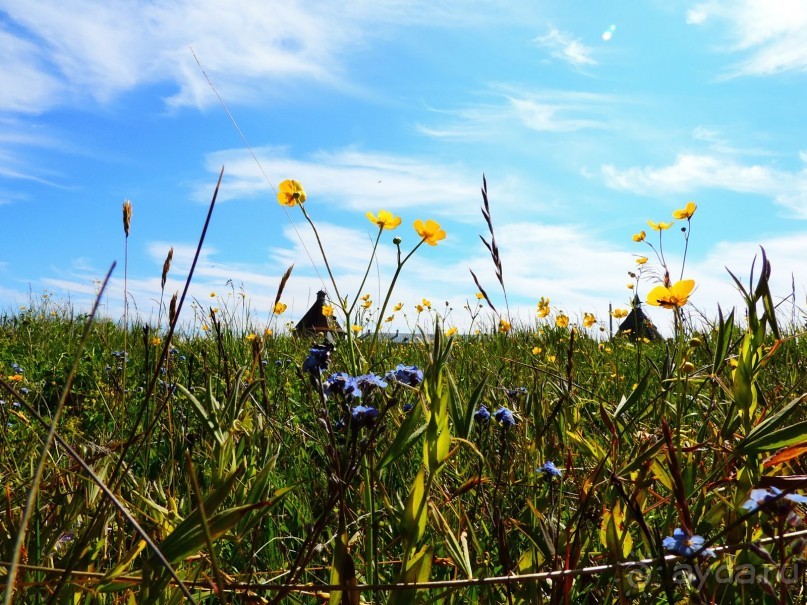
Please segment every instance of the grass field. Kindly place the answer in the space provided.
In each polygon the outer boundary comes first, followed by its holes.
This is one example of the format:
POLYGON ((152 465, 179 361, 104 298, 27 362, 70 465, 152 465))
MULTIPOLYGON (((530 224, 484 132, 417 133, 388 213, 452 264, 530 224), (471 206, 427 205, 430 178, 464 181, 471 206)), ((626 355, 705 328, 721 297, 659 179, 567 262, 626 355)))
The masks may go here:
MULTIPOLYGON (((804 403, 807 345, 798 326, 779 327, 767 283, 770 267, 764 254, 752 284, 741 285, 747 308, 693 325, 687 306, 690 284, 669 281, 670 270, 657 255, 656 270, 667 277, 649 294, 650 302, 669 309, 674 336, 656 341, 601 332, 593 315, 576 324, 541 300, 533 326, 512 326, 503 310, 492 323, 478 319, 468 334, 453 333, 424 300, 418 326, 432 337, 401 344, 378 337, 394 306, 394 281, 421 244, 440 245, 440 226, 430 220, 414 225, 422 241, 400 258, 385 300, 379 306, 355 293, 338 293, 326 311, 350 329, 330 347, 285 334, 281 283, 270 324, 259 323, 239 296, 211 299, 209 307, 165 301, 156 324, 100 318, 44 296, 0 319, 0 467, 5 495, 0 522, 5 603, 254 603, 269 602, 394 603, 781 603, 804 602, 804 503, 807 416, 804 403), (181 321, 195 312, 198 322, 181 321)), ((312 228, 300 184, 289 180, 280 186, 280 203, 301 209, 312 228)), ((381 235, 398 226, 391 214, 370 215, 381 235)), ((501 271, 490 224, 491 259, 501 271)), ((480 306, 494 303, 480 283, 480 306)))

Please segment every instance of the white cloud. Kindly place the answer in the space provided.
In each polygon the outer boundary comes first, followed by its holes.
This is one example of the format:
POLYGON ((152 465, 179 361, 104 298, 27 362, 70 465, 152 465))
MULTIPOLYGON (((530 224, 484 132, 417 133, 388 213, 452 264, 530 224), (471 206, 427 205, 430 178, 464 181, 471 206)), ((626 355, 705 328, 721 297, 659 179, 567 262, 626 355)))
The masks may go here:
MULTIPOLYGON (((384 208, 398 213, 406 209, 428 210, 429 214, 466 218, 478 212, 480 175, 472 173, 461 165, 441 164, 429 159, 374 152, 365 152, 350 148, 334 151, 322 151, 306 159, 292 159, 280 148, 263 147, 255 149, 259 161, 275 188, 280 181, 291 176, 305 185, 309 205, 325 202, 347 209, 363 213, 384 208)), ((225 183, 220 194, 222 200, 258 196, 262 196, 275 205, 275 194, 251 156, 243 150, 224 150, 206 156, 206 165, 211 173, 216 173, 225 165, 225 183)), ((199 186, 197 198, 207 201, 210 195, 210 184, 206 183, 199 186)))
POLYGON ((598 63, 591 57, 593 49, 584 45, 580 40, 573 37, 570 33, 561 31, 555 28, 551 28, 547 33, 534 39, 533 42, 537 45, 550 51, 551 56, 577 67, 588 65, 595 65, 598 63))
POLYGON ((726 50, 732 53, 740 53, 745 56, 734 64, 726 74, 730 77, 755 75, 762 76, 791 71, 807 71, 807 4, 801 0, 740 0, 730 3, 712 0, 695 5, 687 14, 687 23, 699 25, 709 20, 725 23, 728 27, 729 46, 726 50))
POLYGON ((719 157, 714 155, 680 154, 672 165, 659 167, 633 167, 621 170, 610 164, 602 165, 602 172, 606 185, 613 189, 641 194, 676 193, 690 193, 702 188, 718 188, 736 192, 768 196, 800 218, 807 218, 807 168, 803 167, 800 171, 793 172, 759 164, 742 164, 731 158, 719 157))

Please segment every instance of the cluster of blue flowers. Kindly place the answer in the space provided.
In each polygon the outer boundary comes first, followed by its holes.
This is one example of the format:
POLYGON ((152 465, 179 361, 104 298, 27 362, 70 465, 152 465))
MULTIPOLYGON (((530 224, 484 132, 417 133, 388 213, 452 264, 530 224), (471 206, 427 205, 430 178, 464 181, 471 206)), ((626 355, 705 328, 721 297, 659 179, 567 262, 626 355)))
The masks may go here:
POLYGON ((13 361, 10 365, 12 369, 12 371, 16 374, 24 374, 25 370, 24 367, 23 367, 18 364, 14 362, 13 361))
POLYGON ((323 345, 316 345, 311 348, 308 356, 304 362, 302 367, 303 371, 318 376, 329 367, 330 359, 330 354, 333 347, 324 343, 323 345))
POLYGON ((542 466, 537 469, 538 472, 550 478, 560 478, 562 475, 562 471, 551 461, 546 461, 542 466))
POLYGON ((387 372, 385 379, 389 381, 392 381, 414 387, 420 385, 423 380, 423 371, 416 366, 407 366, 403 364, 398 364, 394 370, 387 372))
POLYGON ((807 504, 807 496, 791 493, 785 493, 777 487, 772 487, 769 489, 760 488, 751 490, 749 498, 741 507, 749 512, 760 510, 776 516, 786 517, 788 524, 795 526, 801 523, 801 517, 795 510, 798 505, 803 504, 807 504))

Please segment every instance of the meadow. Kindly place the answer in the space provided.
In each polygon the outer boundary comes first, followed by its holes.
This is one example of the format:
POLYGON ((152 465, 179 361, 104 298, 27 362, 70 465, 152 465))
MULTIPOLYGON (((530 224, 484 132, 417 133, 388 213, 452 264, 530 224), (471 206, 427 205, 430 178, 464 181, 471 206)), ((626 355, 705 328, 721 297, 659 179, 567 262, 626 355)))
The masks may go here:
MULTIPOLYGON (((577 322, 540 298, 532 325, 513 325, 508 316, 502 269, 483 186, 483 213, 490 233, 486 241, 500 284, 480 284, 466 311, 474 316, 469 331, 459 334, 427 299, 418 306, 418 338, 399 343, 383 337, 386 320, 401 310, 395 299, 395 281, 423 245, 438 246, 446 234, 432 219, 414 223, 420 240, 411 251, 398 250, 398 264, 380 305, 358 292, 341 292, 320 246, 333 297, 323 308, 323 319, 346 327, 330 344, 320 336, 291 336, 285 329, 283 291, 292 269, 281 280, 268 324, 235 291, 186 305, 186 293, 161 302, 160 318, 151 326, 138 317, 104 318, 44 295, 0 318, 0 469, 5 495, 0 522, 4 603, 471 603, 804 603, 807 418, 804 407, 807 347, 800 325, 780 325, 768 281, 772 268, 762 250, 749 284, 736 281, 746 305, 707 321, 691 312, 685 267, 667 267, 660 244, 668 223, 651 223, 632 238, 650 252, 635 267, 636 284, 657 278, 642 303, 665 307, 675 328, 671 338, 650 339, 633 333, 610 334, 609 320, 587 313, 577 322)), ((278 187, 278 201, 315 227, 301 183, 286 180, 278 187)), ((377 245, 389 245, 401 219, 384 210, 366 216, 378 229, 377 245)), ((673 213, 680 226, 698 219, 694 202, 673 213)), ((123 206, 124 234, 128 241, 132 207, 123 206)), ((617 324, 630 310, 614 309, 617 324)))

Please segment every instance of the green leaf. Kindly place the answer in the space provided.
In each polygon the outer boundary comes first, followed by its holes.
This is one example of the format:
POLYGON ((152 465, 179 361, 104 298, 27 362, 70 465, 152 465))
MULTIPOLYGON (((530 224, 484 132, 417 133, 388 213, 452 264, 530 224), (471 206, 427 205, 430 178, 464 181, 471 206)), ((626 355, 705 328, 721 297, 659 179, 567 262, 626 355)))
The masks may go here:
POLYGON ((807 442, 807 421, 803 421, 776 431, 766 433, 765 435, 754 440, 738 446, 738 450, 745 454, 755 454, 772 451, 797 444, 807 442))
POLYGON ((398 431, 391 445, 383 455, 377 466, 378 471, 382 469, 399 458, 407 451, 427 428, 427 424, 420 424, 423 414, 423 406, 421 402, 417 402, 406 417, 398 431))

